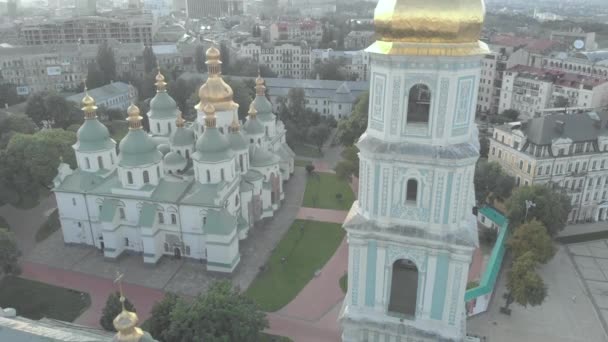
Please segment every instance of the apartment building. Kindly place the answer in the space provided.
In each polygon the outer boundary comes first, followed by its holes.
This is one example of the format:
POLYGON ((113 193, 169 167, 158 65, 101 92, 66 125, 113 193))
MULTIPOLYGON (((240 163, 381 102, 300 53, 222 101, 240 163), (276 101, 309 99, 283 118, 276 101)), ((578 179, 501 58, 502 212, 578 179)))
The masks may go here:
POLYGON ((270 42, 283 41, 294 41, 305 40, 310 43, 315 43, 321 41, 323 31, 321 22, 316 20, 306 19, 308 20, 288 21, 284 21, 273 23, 269 26, 269 38, 270 42))
POLYGON ((540 66, 547 69, 556 70, 578 74, 591 77, 602 78, 608 78, 608 50, 600 50, 596 51, 584 51, 571 54, 563 52, 551 54, 543 58, 540 66))
POLYGON ((585 32, 582 28, 578 27, 574 27, 570 29, 565 31, 551 31, 550 35, 550 39, 554 41, 558 41, 564 45, 572 49, 593 50, 597 49, 598 45, 595 40, 596 36, 596 32, 585 32), (574 43, 579 40, 583 45, 575 46, 581 43, 574 43))
POLYGON ((153 19, 151 14, 138 11, 131 13, 127 10, 119 15, 110 14, 106 16, 87 16, 51 19, 47 18, 40 20, 31 20, 24 23, 20 28, 20 32, 25 45, 42 45, 81 44, 99 44, 110 39, 125 43, 136 43, 151 44, 153 35, 153 19))
POLYGON ((243 0, 186 0, 186 11, 188 18, 192 19, 215 18, 225 17, 242 14, 243 12, 243 0))
POLYGON ((369 74, 370 70, 369 65, 370 61, 369 54, 363 50, 355 51, 335 51, 332 49, 313 49, 311 53, 313 64, 322 62, 335 61, 341 64, 341 71, 345 73, 346 79, 354 81, 367 81, 369 78, 369 74))
POLYGON ((260 64, 267 66, 280 77, 301 79, 310 78, 312 73, 312 62, 310 45, 304 41, 299 42, 293 41, 277 41, 274 43, 265 43, 259 41, 250 41, 244 42, 241 46, 238 54, 240 58, 249 58, 260 64))
POLYGON ((506 71, 502 85, 499 108, 500 112, 509 109, 519 110, 522 119, 536 117, 546 114, 547 110, 558 108, 567 108, 579 110, 594 109, 608 106, 608 80, 599 78, 587 77, 580 75, 558 71, 541 69, 522 65, 518 65, 506 71))
POLYGON ((569 222, 585 222, 608 221, 608 111, 589 111, 581 114, 558 114, 535 118, 525 122, 516 122, 496 127, 490 141, 489 161, 495 161, 501 164, 505 171, 515 177, 517 186, 525 186, 533 184, 546 184, 563 189, 570 196, 573 209, 569 216, 569 222))
POLYGON ((350 31, 344 39, 344 48, 347 50, 357 50, 364 49, 371 45, 375 40, 375 31, 350 31))

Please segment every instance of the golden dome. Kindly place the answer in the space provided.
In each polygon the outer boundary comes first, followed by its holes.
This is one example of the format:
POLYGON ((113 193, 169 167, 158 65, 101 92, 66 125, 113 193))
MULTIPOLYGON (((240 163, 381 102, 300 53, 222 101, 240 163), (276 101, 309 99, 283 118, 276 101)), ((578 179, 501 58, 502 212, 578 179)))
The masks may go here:
POLYGON ((248 113, 249 117, 253 119, 255 119, 257 115, 257 110, 255 109, 253 101, 252 101, 249 108, 248 113))
POLYGON ((127 120, 129 125, 129 129, 137 129, 141 128, 141 120, 143 119, 140 115, 140 109, 133 103, 128 107, 127 112, 128 116, 127 120))
POLYGON ((206 51, 206 55, 207 59, 219 59, 221 54, 219 50, 214 46, 212 46, 206 51))
POLYGON ((83 105, 82 109, 85 113, 85 118, 92 118, 96 117, 95 113, 98 107, 96 105, 94 98, 89 95, 87 87, 85 85, 85 95, 83 99, 82 100, 82 105, 83 105))
POLYGON ((161 67, 158 67, 158 71, 156 76, 155 78, 156 82, 155 83, 158 92, 161 92, 166 90, 166 88, 167 82, 166 84, 164 75, 162 75, 160 68, 161 67))
POLYGON ((178 110, 177 113, 176 123, 176 127, 181 128, 183 128, 185 125, 185 120, 183 119, 182 112, 178 110))
POLYGON ((213 104, 208 103, 207 102, 202 109, 205 114, 205 127, 209 127, 211 128, 216 127, 216 119, 215 112, 216 110, 213 104))
POLYGON ((487 46, 479 41, 484 20, 485 11, 483 0, 380 0, 375 10, 374 20, 375 28, 378 40, 367 50, 371 52, 393 54, 436 55, 469 55, 487 52, 487 46), (407 43, 413 43, 428 46, 415 46, 407 43))
POLYGON ((200 101, 195 108, 198 110, 203 110, 205 104, 212 104, 217 111, 233 110, 236 106, 233 100, 233 89, 227 84, 226 84, 221 76, 221 66, 220 53, 218 49, 214 47, 212 47, 207 50, 207 59, 206 63, 209 75, 207 81, 200 88, 198 93, 200 101))

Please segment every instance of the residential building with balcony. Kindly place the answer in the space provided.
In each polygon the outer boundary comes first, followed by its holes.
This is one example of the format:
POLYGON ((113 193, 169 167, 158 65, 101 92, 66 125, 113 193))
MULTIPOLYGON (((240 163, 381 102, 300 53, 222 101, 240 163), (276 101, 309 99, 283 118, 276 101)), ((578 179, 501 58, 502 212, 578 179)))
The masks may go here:
POLYGON ((269 28, 269 36, 270 42, 293 40, 305 40, 310 43, 315 43, 321 41, 323 31, 321 22, 310 19, 305 20, 291 21, 283 21, 270 24, 269 28))
POLYGON ((550 54, 542 59, 542 68, 553 70, 557 70, 565 72, 574 73, 589 77, 602 78, 608 79, 608 50, 599 50, 597 51, 584 51, 571 54, 563 52, 550 54))
POLYGON ((608 111, 588 111, 581 114, 555 114, 532 119, 525 122, 515 122, 496 127, 490 141, 489 161, 498 162, 506 172, 515 177, 517 186, 525 186, 535 184, 545 184, 563 189, 571 199, 572 210, 569 216, 569 222, 585 222, 608 221, 608 111))
POLYGON ((240 58, 249 58, 258 63, 267 66, 280 77, 301 79, 310 78, 312 74, 312 62, 310 45, 304 41, 278 41, 274 43, 266 43, 259 40, 255 41, 248 41, 243 43, 238 54, 240 58))
POLYGON ((312 52, 312 58, 313 64, 334 61, 341 64, 340 70, 345 74, 346 79, 356 81, 367 81, 369 77, 370 66, 369 53, 363 50, 353 51, 335 51, 332 49, 314 49, 312 52))

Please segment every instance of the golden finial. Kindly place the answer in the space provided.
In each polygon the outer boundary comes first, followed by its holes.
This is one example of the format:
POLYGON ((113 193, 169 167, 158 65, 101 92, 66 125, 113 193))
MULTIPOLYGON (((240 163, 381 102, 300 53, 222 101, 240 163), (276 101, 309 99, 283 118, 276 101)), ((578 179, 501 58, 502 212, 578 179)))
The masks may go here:
POLYGON ((239 132, 240 130, 240 124, 238 120, 238 117, 237 110, 234 110, 233 115, 233 119, 229 127, 229 132, 234 133, 239 132))
POLYGON ((84 111, 85 115, 85 119, 92 119, 96 117, 96 113, 97 107, 94 98, 93 98, 89 95, 88 90, 86 83, 86 78, 84 82, 84 87, 85 95, 83 99, 82 100, 82 106, 83 104, 82 110, 84 111))
POLYGON ((157 74, 155 78, 156 82, 155 84, 157 88, 157 92, 162 92, 166 91, 166 87, 167 83, 165 82, 165 78, 163 74, 162 76, 160 65, 157 60, 157 74))
POLYGON ((185 120, 183 119, 181 111, 178 110, 177 112, 176 125, 177 128, 183 128, 185 124, 185 120))
POLYGON ((140 115, 140 109, 132 102, 130 106, 128 107, 127 112, 128 116, 127 120, 129 125, 129 130, 141 129, 142 125, 141 122, 143 118, 140 115))
POLYGON ((264 84, 265 82, 263 78, 261 76, 260 70, 258 67, 258 75, 255 82, 256 84, 255 88, 256 92, 256 95, 263 96, 265 96, 265 92, 266 88, 264 84))
POLYGON ((117 277, 114 281, 115 284, 118 284, 122 309, 121 313, 114 318, 113 324, 118 333, 115 336, 115 341, 126 342, 139 341, 144 334, 142 330, 137 326, 138 318, 136 313, 126 310, 124 303, 126 299, 125 299, 122 287, 122 279, 124 274, 117 272, 117 277))
POLYGON ((248 113, 248 117, 251 119, 256 119, 257 115, 257 111, 254 106, 253 101, 252 101, 249 108, 248 113))
POLYGON ((208 128, 215 128, 216 126, 216 121, 215 110, 214 106, 210 104, 206 104, 203 108, 203 110, 205 114, 205 127, 208 128))
POLYGON ((212 77, 219 76, 221 73, 221 67, 222 63, 220 59, 221 55, 220 51, 214 46, 211 46, 206 52, 206 56, 207 60, 205 63, 207 66, 209 76, 212 77))

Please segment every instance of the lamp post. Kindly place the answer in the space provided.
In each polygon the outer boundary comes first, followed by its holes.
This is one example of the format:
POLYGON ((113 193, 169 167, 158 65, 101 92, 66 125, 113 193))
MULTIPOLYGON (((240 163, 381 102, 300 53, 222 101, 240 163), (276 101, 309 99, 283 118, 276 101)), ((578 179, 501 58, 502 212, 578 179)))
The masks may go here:
POLYGON ((525 223, 527 220, 528 213, 530 208, 535 207, 536 205, 533 201, 529 200, 525 200, 525 205, 526 209, 524 221, 525 223))

